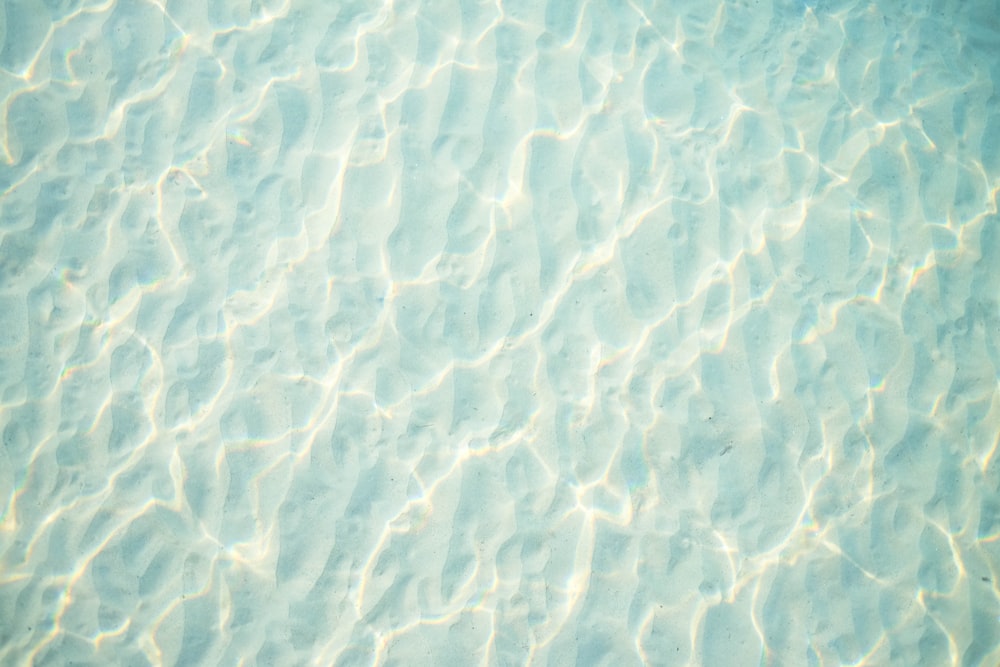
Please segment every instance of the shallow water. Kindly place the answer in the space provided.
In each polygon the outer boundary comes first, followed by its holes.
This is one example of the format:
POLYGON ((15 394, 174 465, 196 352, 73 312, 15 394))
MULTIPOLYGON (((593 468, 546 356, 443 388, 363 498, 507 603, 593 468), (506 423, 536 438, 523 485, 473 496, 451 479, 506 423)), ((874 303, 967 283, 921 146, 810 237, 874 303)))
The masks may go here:
POLYGON ((1000 6, 996 1, 576 2, 49 2, 8 2, 0 30, 0 190, 0 660, 3 664, 186 665, 990 665, 1000 663, 1000 391, 1000 217, 1000 6))

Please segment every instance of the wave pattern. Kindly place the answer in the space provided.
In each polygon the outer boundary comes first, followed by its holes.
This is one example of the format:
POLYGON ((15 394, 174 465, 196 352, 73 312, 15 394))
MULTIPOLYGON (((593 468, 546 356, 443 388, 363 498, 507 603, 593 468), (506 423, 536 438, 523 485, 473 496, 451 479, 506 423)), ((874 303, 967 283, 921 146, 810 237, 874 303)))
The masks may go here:
POLYGON ((995 458, 1000 428, 1000 231, 996 208, 1000 177, 999 32, 995 2, 802 0, 792 1, 389 2, 20 1, 6 4, 0 66, 4 94, 0 186, 0 660, 6 664, 577 664, 991 664, 1000 660, 1000 475, 995 458))

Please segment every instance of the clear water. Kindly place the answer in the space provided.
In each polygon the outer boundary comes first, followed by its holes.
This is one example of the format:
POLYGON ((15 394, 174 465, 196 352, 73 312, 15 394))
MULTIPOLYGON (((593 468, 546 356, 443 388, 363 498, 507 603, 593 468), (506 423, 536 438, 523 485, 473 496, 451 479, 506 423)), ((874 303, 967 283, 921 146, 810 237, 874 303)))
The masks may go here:
POLYGON ((1000 391, 1000 217, 1000 3, 980 0, 611 1, 349 1, 9 0, 0 10, 0 432, 0 663, 7 665, 1000 665, 1000 391))

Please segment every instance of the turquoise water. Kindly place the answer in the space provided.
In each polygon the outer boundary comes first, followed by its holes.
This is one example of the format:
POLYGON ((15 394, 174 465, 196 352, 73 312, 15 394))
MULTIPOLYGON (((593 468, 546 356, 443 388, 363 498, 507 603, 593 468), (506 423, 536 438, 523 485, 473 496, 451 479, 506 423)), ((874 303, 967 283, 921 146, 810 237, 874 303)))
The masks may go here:
POLYGON ((0 530, 0 663, 7 665, 1000 665, 1000 347, 1000 96, 1000 2, 890 1, 313 2, 8 0, 0 12, 0 530))

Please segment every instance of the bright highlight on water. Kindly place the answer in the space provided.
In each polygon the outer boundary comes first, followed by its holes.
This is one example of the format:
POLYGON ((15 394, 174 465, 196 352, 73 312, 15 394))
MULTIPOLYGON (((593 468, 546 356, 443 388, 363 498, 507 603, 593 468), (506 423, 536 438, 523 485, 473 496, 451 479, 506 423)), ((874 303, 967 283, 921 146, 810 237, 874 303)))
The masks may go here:
POLYGON ((9 0, 0 11, 0 665, 637 665, 772 666, 1000 665, 1000 216, 1000 5, 994 0, 489 0, 253 0, 9 0))

